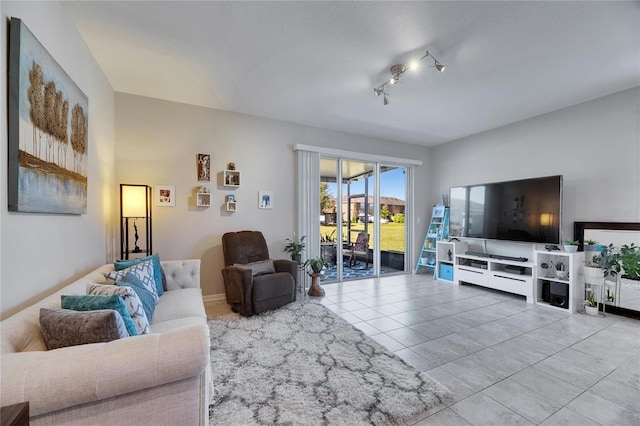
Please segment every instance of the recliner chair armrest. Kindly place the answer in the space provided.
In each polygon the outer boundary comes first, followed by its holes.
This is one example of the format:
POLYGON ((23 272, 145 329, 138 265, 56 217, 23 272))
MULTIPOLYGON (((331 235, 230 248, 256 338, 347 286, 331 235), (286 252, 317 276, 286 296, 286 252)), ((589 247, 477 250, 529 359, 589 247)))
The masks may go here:
POLYGON ((226 296, 228 303, 242 303, 243 300, 250 305, 252 290, 253 279, 251 270, 234 266, 225 266, 222 270, 223 279, 225 287, 226 296))
POLYGON ((284 259, 276 259, 273 261, 276 272, 289 272, 292 276, 292 277, 296 278, 298 265, 295 261, 284 259))

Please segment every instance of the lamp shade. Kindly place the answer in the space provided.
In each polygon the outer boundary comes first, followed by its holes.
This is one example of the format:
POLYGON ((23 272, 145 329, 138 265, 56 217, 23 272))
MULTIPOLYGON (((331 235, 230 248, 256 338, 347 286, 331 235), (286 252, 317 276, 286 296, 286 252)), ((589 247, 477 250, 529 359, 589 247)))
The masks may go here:
POLYGON ((543 226, 549 226, 553 225, 553 214, 551 213, 544 213, 540 214, 540 225, 543 226))
POLYGON ((147 217, 147 187, 143 185, 121 185, 121 189, 122 217, 147 217))

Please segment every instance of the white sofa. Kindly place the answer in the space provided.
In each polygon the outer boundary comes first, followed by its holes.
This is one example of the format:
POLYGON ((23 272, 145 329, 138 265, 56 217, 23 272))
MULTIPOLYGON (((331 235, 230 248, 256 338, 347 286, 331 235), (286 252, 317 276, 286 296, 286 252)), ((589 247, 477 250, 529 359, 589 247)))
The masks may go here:
POLYGON ((60 296, 68 294, 86 294, 87 283, 104 283, 104 273, 113 270, 113 265, 104 265, 52 295, 0 322, 1 345, 0 360, 1 379, 0 388, 0 400, 2 406, 28 401, 30 406, 31 424, 98 425, 208 425, 208 406, 213 393, 210 370, 210 339, 200 285, 200 260, 162 261, 167 281, 167 288, 156 306, 150 334, 116 340, 106 343, 86 344, 47 351, 40 328, 39 319, 40 308, 60 309, 61 303, 60 296))

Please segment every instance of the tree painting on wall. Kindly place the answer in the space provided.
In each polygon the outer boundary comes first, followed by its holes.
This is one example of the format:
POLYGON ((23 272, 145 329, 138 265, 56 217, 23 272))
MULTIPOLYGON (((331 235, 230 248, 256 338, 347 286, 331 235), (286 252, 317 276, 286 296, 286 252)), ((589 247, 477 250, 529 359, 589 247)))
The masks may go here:
POLYGON ((8 169, 8 207, 10 211, 38 213, 80 214, 86 213, 87 187, 88 98, 40 43, 20 19, 11 18, 9 48, 9 114, 8 143, 9 148, 8 169))

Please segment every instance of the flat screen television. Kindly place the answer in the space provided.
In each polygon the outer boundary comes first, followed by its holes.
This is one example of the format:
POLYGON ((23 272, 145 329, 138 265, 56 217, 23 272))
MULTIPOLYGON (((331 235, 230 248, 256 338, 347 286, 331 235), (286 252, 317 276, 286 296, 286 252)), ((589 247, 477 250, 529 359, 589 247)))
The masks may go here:
POLYGON ((560 244, 560 235, 562 192, 562 175, 456 187, 450 188, 450 222, 449 237, 465 237, 526 242, 556 244, 560 244))

